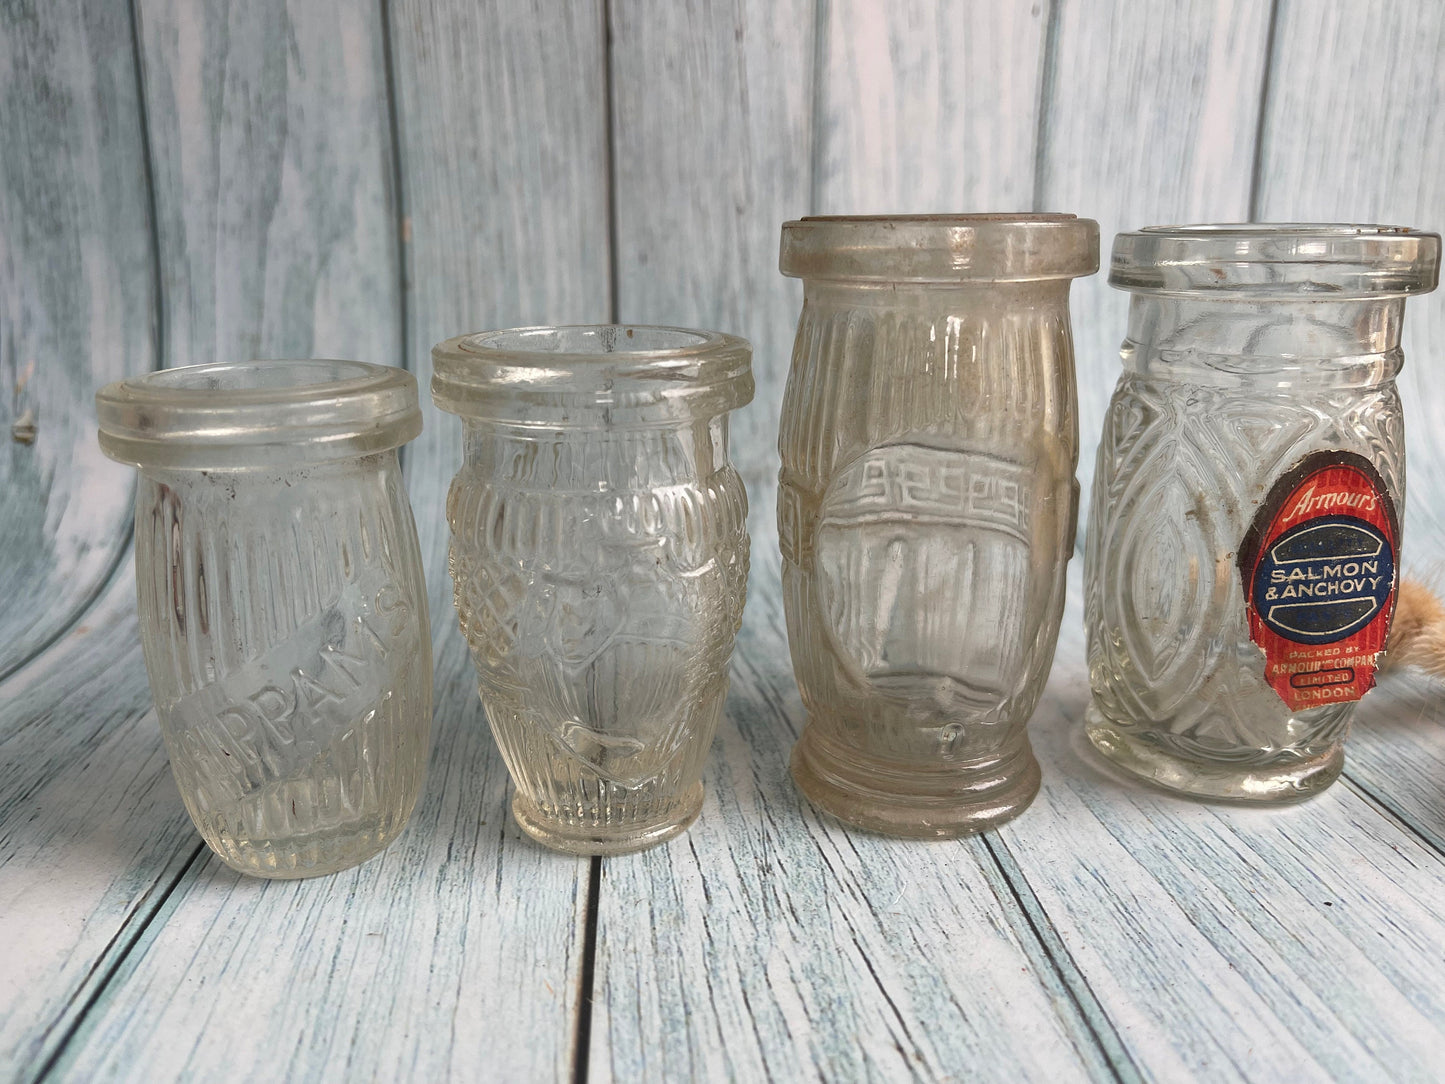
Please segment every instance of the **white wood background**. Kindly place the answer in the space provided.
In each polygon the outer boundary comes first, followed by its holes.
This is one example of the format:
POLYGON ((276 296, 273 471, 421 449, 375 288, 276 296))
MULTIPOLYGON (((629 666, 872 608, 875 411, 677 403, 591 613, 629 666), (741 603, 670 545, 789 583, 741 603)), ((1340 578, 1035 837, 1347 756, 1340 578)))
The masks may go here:
MULTIPOLYGON (((1120 228, 1183 220, 1367 220, 1445 227, 1445 4, 1425 0, 0 0, 0 755, 0 1080, 778 1079, 1421 1080, 1445 1078, 1445 718, 1438 684, 1397 675, 1364 703, 1342 782, 1304 807, 1264 811, 1187 803, 1129 784, 1086 750, 1078 729, 1086 694, 1076 565, 1053 679, 1030 730, 1045 770, 1043 793, 1025 816, 988 837, 928 845, 850 833, 815 815, 790 787, 785 758, 803 720, 784 645, 773 515, 776 417, 801 290, 775 271, 779 223, 806 213, 1052 209, 1098 218, 1105 243, 1120 228), (434 411, 404 459, 430 571, 438 724, 427 794, 406 834, 381 858, 329 879, 274 884, 237 877, 203 850, 171 783, 138 651, 129 545, 131 477, 98 453, 91 396, 102 382, 155 367, 258 356, 340 356, 408 366, 425 382, 432 343, 466 329, 611 319, 725 328, 755 343, 758 400, 735 419, 734 451, 753 496, 754 581, 702 818, 686 836, 644 855, 589 862, 540 851, 507 818, 507 775, 488 733, 451 608, 441 499, 459 457, 457 426, 434 411)), ((1406 521, 1406 571, 1435 576, 1445 555, 1445 296, 1411 301, 1406 334, 1411 484, 1406 521)), ((1098 277, 1074 286, 1086 485, 1127 304, 1098 277)))

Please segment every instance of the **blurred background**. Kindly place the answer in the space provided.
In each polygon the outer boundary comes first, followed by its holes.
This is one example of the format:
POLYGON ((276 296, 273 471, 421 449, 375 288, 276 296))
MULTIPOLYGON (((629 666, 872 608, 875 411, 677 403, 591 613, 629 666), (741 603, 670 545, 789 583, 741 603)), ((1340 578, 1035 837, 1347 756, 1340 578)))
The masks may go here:
MULTIPOLYGON (((92 394, 101 383, 149 368, 258 357, 333 356, 408 366, 425 382, 431 345, 461 331, 546 322, 656 322, 732 330, 755 343, 758 398, 735 422, 734 450, 762 518, 771 518, 777 410, 802 291, 775 268, 780 223, 810 213, 1061 210, 1099 219, 1105 255, 1116 230, 1181 221, 1338 220, 1445 226, 1445 6, 1434 0, 593 0, 244 0, 8 0, 0 21, 0 421, 11 439, 0 463, 0 676, 46 645, 94 599, 127 550, 129 473, 102 460, 94 442, 92 394)), ((1073 289, 1086 486, 1128 303, 1100 274, 1073 289)), ((1443 301, 1435 296, 1408 307, 1406 388, 1413 474, 1439 469, 1445 397, 1435 390, 1443 301)), ((455 429, 428 405, 428 432, 409 454, 418 519, 440 519, 437 497, 458 456, 455 429)), ((1440 518, 1412 498, 1409 538, 1437 534, 1440 518)))

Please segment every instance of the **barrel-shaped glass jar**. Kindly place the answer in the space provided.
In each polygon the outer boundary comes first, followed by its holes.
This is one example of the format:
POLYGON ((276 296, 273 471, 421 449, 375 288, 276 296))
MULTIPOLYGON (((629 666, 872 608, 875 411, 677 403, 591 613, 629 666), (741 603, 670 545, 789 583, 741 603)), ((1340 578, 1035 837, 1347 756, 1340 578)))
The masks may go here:
POLYGON ((782 410, 778 510, 784 603, 793 664, 809 720, 791 760, 794 777, 810 800, 848 823, 900 836, 947 837, 989 828, 1023 811, 1037 791, 1041 777, 1025 731, 1052 664, 1076 524, 1078 433, 1068 297, 1071 279, 1097 269, 1097 224, 1066 215, 809 218, 783 226, 781 271, 804 279, 804 303, 782 410))
POLYGON ((464 421, 464 463, 452 483, 447 504, 456 610, 476 667, 487 716, 516 786, 512 812, 523 829, 545 845, 572 853, 617 854, 650 846, 683 832, 702 808, 702 767, 722 713, 730 658, 744 605, 749 557, 746 493, 728 457, 728 413, 752 399, 749 344, 725 334, 662 327, 584 326, 506 330, 458 337, 434 348, 436 404, 464 421))
POLYGON ((347 361, 303 360, 219 364, 164 370, 108 386, 98 394, 101 445, 109 456, 140 468, 135 505, 135 562, 141 641, 161 729, 182 800, 206 842, 227 864, 244 873, 277 879, 321 875, 353 866, 383 849, 404 828, 422 788, 431 726, 431 654, 426 597, 414 523, 395 451, 422 428, 414 377, 401 370, 347 361))
POLYGON ((1121 376, 1108 411, 1098 454, 1088 531, 1085 610, 1091 692, 1085 727, 1093 745, 1122 767, 1162 787, 1206 798, 1264 801, 1303 799, 1327 787, 1342 770, 1344 741, 1357 701, 1371 686, 1395 602, 1405 481, 1404 420, 1395 378, 1403 362, 1400 339, 1406 297, 1435 288, 1440 238, 1406 229, 1369 226, 1164 226, 1118 235, 1109 282, 1133 294, 1121 376))

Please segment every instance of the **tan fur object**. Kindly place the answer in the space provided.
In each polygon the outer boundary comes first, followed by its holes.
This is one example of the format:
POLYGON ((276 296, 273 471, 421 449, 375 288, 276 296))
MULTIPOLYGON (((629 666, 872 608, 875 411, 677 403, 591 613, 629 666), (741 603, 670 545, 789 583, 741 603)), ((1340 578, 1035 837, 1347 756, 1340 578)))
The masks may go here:
POLYGON ((1412 665, 1433 675, 1445 678, 1445 607, 1432 589, 1417 580, 1402 578, 1391 628, 1386 643, 1386 652, 1381 670, 1392 671, 1412 665))

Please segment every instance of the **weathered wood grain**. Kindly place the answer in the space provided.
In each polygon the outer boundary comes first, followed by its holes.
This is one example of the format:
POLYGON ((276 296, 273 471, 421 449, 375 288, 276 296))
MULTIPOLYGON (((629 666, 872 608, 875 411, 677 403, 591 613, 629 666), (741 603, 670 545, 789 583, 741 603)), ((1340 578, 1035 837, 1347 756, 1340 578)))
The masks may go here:
MULTIPOLYGON (((1352 2, 1302 3, 1280 0, 1274 58, 1262 123, 1258 204, 1261 220, 1379 222, 1445 231, 1445 81, 1441 67, 1445 52, 1445 6, 1431 3, 1352 2)), ((1445 546, 1438 542, 1445 527, 1445 396, 1440 393, 1438 368, 1445 351, 1445 292, 1408 301, 1404 341, 1407 362, 1399 381, 1406 408, 1409 479, 1403 551, 1407 569, 1439 574, 1445 546)))
POLYGON ((100 385, 156 366, 155 293, 142 114, 126 4, 57 0, 43 3, 9 3, 0 18, 0 394, 0 679, 55 640, 97 596, 125 549, 130 529, 129 472, 103 458, 95 441, 93 394, 100 385))
POLYGON ((129 566, 118 574, 97 605, 46 652, 10 676, 0 693, 0 961, 0 1079, 31 1081, 58 1052, 200 844, 176 793, 154 720, 138 640, 129 566))
POLYGON ((831 0, 820 30, 817 98, 815 212, 837 214, 1027 211, 1033 199, 1038 115, 1048 4, 967 0, 948 4, 922 0, 883 4, 862 0, 831 0))
POLYGON ((383 39, 379 6, 302 0, 192 3, 188 0, 136 0, 143 52, 164 302, 166 366, 273 357, 341 357, 387 364, 401 364, 400 273, 383 39))
POLYGON ((1100 223, 1102 273, 1073 284, 1072 307, 1080 406, 1081 453, 1079 475, 1082 486, 1080 548, 1103 413, 1119 373, 1119 345, 1126 331, 1128 295, 1107 286, 1108 257, 1114 233, 1143 226, 1181 222, 1244 221, 1249 218, 1252 167, 1261 89, 1267 62, 1271 0, 1247 0, 1225 4, 1194 0, 1174 5, 1057 0, 1044 96, 1035 207, 1094 218, 1100 223))
POLYGON ((1445 862, 1440 853, 1343 784, 1300 806, 1277 809, 1208 805, 1170 796, 1122 778, 1089 748, 1079 725, 1087 695, 1077 593, 1072 595, 1052 680, 1029 731, 1044 770, 1044 787, 1033 808, 998 833, 999 853, 1011 882, 1038 904, 1072 963, 1127 1046, 1128 1061, 1147 1079, 1272 1080, 1431 1079, 1445 1053, 1445 913, 1440 894, 1445 862))
POLYGON ((748 487, 755 511, 772 518, 771 494, 777 475, 777 419, 801 297, 800 286, 777 271, 780 223, 809 213, 815 0, 788 0, 782 3, 674 3, 663 0, 616 0, 610 5, 613 145, 618 319, 711 328, 742 335, 752 341, 757 389, 754 404, 732 416, 731 454, 748 487))
POLYGON ((599 922, 591 1075, 604 1080, 1112 1079, 1087 1023, 1061 982, 981 839, 925 844, 851 832, 813 812, 791 784, 786 761, 804 718, 790 670, 781 608, 776 538, 764 534, 754 541, 754 586, 735 663, 728 709, 705 780, 708 795, 701 817, 686 835, 650 853, 605 861, 599 922))

